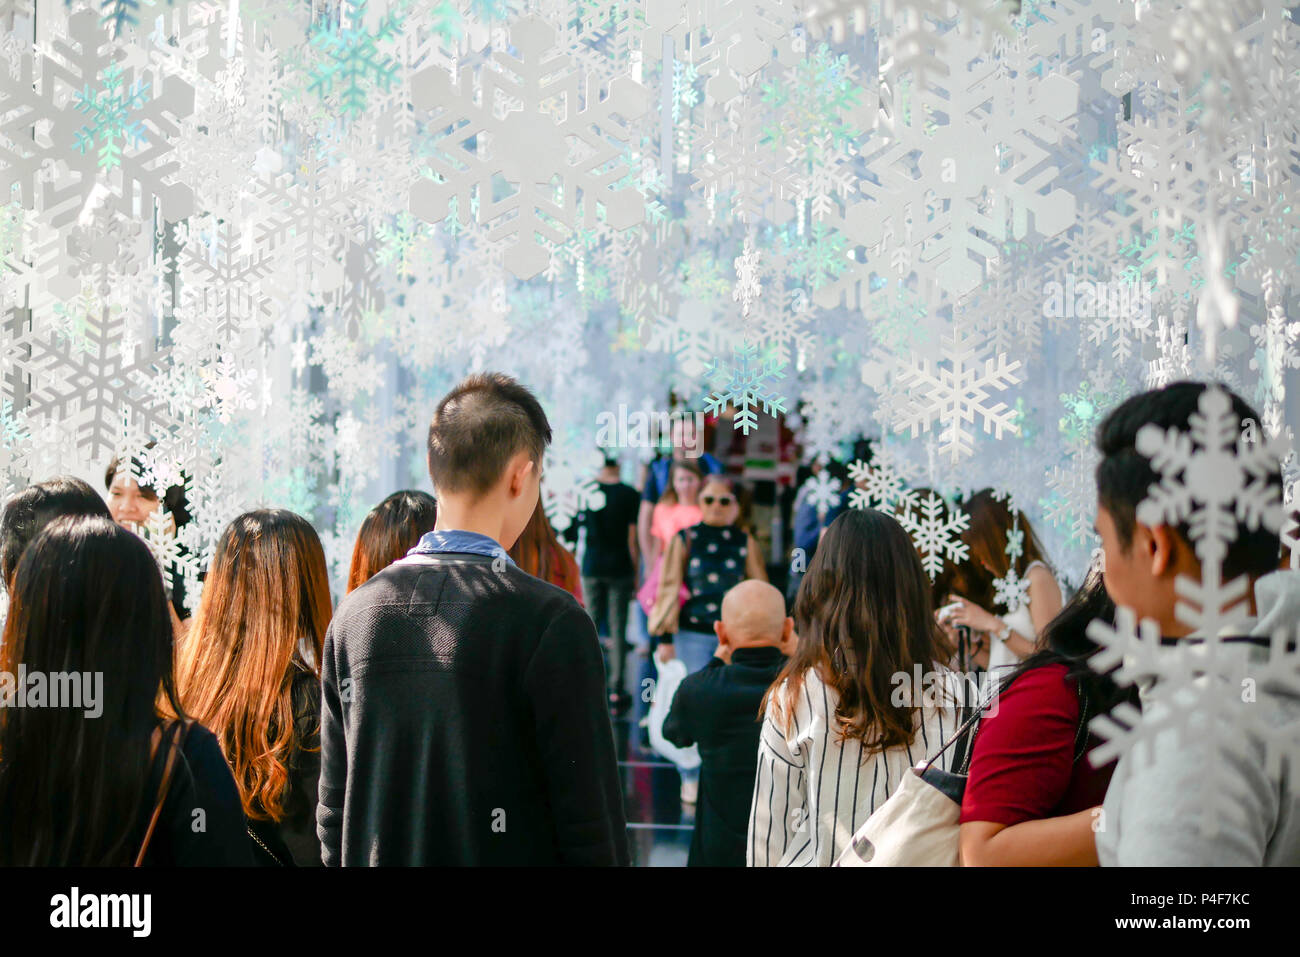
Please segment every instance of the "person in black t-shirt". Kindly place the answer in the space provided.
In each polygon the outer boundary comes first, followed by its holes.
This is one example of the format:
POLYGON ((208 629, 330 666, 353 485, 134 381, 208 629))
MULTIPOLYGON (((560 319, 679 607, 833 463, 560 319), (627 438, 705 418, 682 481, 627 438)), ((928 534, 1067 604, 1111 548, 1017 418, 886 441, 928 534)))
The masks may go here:
POLYGON ((719 641, 716 655, 705 668, 687 676, 676 690, 663 728, 665 739, 682 748, 698 743, 701 760, 699 794, 694 833, 688 859, 688 866, 745 866, 747 833, 755 778, 761 725, 758 717, 764 694, 783 667, 794 642, 793 620, 785 615, 785 601, 779 590, 764 581, 748 580, 730 589, 722 600, 721 619, 714 627, 719 641))
POLYGON ((638 559, 637 522, 640 497, 634 488, 621 482, 618 461, 607 457, 597 479, 606 500, 601 508, 584 510, 572 528, 586 527, 586 542, 581 571, 583 592, 588 610, 597 626, 607 623, 610 649, 608 676, 611 706, 622 711, 631 703, 626 688, 627 628, 629 608, 635 591, 635 571, 638 559))

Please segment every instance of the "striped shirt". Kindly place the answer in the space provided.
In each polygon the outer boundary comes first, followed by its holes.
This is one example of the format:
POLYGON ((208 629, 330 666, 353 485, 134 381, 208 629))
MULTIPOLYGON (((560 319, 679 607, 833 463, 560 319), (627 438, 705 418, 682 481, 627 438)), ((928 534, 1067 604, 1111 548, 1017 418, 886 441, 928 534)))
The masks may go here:
MULTIPOLYGON (((906 771, 937 751, 960 724, 958 707, 922 708, 912 744, 866 755, 860 739, 838 740, 836 709, 838 694, 812 669, 807 672, 788 733, 785 729, 784 713, 773 704, 787 701, 787 682, 769 699, 760 737, 757 773, 751 807, 747 852, 747 866, 831 866, 869 815, 888 798, 906 771)), ((952 749, 941 757, 937 765, 947 769, 952 756, 952 749)))

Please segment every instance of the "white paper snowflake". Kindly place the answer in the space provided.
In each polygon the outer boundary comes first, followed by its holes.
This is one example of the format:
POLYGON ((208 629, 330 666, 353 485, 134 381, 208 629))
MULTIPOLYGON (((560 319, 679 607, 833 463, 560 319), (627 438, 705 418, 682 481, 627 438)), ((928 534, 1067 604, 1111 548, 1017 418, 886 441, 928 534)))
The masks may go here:
POLYGON ((757 427, 757 409, 774 416, 785 411, 785 397, 771 390, 771 381, 785 378, 784 361, 769 354, 762 356, 757 345, 748 342, 736 349, 733 363, 727 366, 716 359, 705 374, 715 388, 703 397, 707 414, 719 415, 730 405, 735 405, 736 411, 733 428, 741 430, 746 436, 757 427))
POLYGON ((929 431, 936 419, 942 427, 939 436, 939 449, 954 465, 974 452, 973 427, 977 416, 982 420, 985 433, 992 432, 998 440, 1007 432, 1018 434, 1014 411, 1002 402, 990 404, 991 390, 1002 391, 1022 381, 1022 377, 1015 374, 1022 364, 1017 360, 1009 362, 1005 354, 984 358, 981 367, 978 346, 960 327, 954 327, 944 343, 939 363, 914 355, 899 374, 895 387, 902 401, 894 417, 894 431, 910 430, 912 436, 929 431))
POLYGON ((810 477, 805 483, 806 494, 805 502, 817 510, 819 517, 824 517, 829 510, 839 504, 841 495, 841 483, 824 468, 816 474, 810 477))
POLYGON ((899 522, 911 537, 914 545, 921 554, 922 564, 932 581, 943 568, 945 559, 956 564, 969 558, 969 547, 961 538, 961 534, 969 528, 969 516, 957 506, 945 506, 944 499, 934 492, 930 492, 913 507, 903 511, 899 517, 899 522))

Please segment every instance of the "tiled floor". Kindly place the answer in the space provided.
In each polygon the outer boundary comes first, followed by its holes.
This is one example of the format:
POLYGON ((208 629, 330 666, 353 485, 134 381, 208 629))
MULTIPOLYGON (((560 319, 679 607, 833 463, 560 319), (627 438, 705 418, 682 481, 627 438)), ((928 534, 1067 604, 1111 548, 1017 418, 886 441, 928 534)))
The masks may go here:
MULTIPOLYGON (((633 708, 625 716, 614 718, 615 737, 624 787, 625 804, 634 864, 638 866, 685 866, 693 828, 693 809, 680 802, 680 778, 675 767, 650 749, 639 723, 648 706, 636 692, 633 708)), ((653 667, 644 653, 633 650, 629 656, 629 690, 643 688, 642 679, 653 675, 653 667)))

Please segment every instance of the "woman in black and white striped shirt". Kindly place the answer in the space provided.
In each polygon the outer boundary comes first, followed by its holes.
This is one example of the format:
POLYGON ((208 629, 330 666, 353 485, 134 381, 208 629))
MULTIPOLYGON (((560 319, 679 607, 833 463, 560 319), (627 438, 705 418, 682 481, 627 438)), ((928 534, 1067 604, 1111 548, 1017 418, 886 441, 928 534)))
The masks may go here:
MULTIPOLYGON (((886 800, 908 769, 938 750, 959 724, 958 677, 944 666, 953 654, 934 617, 929 583, 908 535, 894 518, 870 509, 846 511, 828 527, 799 589, 794 610, 799 646, 766 695, 746 858, 749 866, 830 866, 871 812, 886 800)), ((938 763, 946 769, 950 751, 938 763)))

